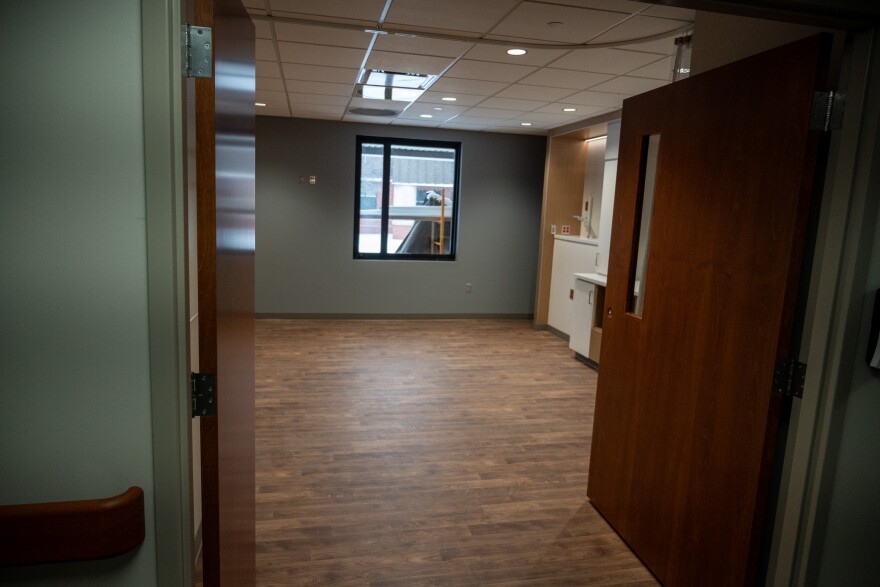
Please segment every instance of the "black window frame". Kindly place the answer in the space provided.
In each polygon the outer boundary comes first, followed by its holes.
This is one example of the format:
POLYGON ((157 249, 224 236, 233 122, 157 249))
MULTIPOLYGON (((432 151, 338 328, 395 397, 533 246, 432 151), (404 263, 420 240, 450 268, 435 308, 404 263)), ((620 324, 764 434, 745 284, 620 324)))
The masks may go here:
POLYGON ((373 259, 403 261, 456 261, 459 224, 459 206, 461 186, 461 142, 356 135, 356 147, 353 249, 353 259, 373 259), (449 252, 437 254, 405 253, 390 253, 386 251, 389 226, 389 196, 392 147, 397 145, 449 149, 454 150, 454 180, 452 206, 450 217, 449 252), (383 144, 383 163, 382 186, 384 204, 381 210, 380 253, 364 253, 359 251, 359 246, 361 211, 361 180, 363 145, 365 144, 383 144))

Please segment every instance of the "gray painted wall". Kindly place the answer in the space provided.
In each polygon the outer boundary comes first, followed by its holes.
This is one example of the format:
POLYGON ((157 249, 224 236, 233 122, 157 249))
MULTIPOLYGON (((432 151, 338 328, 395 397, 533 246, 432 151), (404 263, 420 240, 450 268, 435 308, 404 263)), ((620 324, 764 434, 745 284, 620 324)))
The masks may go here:
POLYGON ((106 561, 0 569, 0 585, 156 585, 156 560, 153 517, 152 447, 148 333, 141 45, 141 4, 139 0, 97 0, 87 3, 43 0, 23 3, 0 2, 0 61, 4 88, 0 98, 0 309, 0 504, 109 497, 137 484, 145 490, 147 539, 135 552, 106 561))
POLYGON ((256 306, 260 314, 529 314, 533 312, 546 138, 541 137, 268 117, 257 117, 256 193, 257 201, 256 306), (459 237, 456 262, 353 260, 355 141, 358 134, 456 141, 462 142, 462 158, 459 237), (472 294, 465 293, 465 282, 473 283, 472 294), (317 177, 316 185, 307 184, 311 174, 317 177))

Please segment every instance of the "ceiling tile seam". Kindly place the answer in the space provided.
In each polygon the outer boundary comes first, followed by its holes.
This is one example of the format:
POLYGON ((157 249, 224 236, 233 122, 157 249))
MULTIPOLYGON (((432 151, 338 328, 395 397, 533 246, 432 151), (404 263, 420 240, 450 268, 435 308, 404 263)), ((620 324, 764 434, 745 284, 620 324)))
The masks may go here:
MULTIPOLYGON (((371 33, 371 39, 364 53, 364 56, 358 69, 357 75, 351 87, 350 96, 341 116, 340 120, 344 120, 346 114, 349 110, 355 97, 355 93, 358 81, 361 77, 362 72, 364 72, 371 53, 378 37, 378 32, 371 33)), ((379 29, 384 20, 392 0, 387 0, 384 7, 375 23, 374 29, 379 29)))
POLYGON ((289 118, 293 116, 293 108, 289 101, 289 94, 286 82, 284 78, 281 58, 280 57, 280 51, 278 46, 277 33, 275 30, 274 22, 270 22, 270 30, 272 37, 272 42, 277 66, 278 66, 285 97, 285 102, 289 118))
MULTIPOLYGON (((286 81, 284 80, 283 71, 281 64, 280 54, 278 46, 278 38, 276 30, 275 32, 274 22, 270 21, 270 33, 272 37, 272 42, 277 66, 278 66, 285 98, 285 104, 288 117, 293 117, 293 108, 289 101, 289 93, 287 89, 286 81)), ((266 4, 266 8, 263 12, 268 16, 271 16, 271 7, 267 0, 266 4)))

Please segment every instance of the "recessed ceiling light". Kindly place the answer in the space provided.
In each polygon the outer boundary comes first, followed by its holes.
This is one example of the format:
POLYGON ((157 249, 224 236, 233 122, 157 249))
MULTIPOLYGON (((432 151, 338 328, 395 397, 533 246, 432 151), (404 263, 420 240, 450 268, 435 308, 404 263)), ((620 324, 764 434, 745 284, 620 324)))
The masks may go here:
POLYGON ((256 102, 255 101, 255 106, 260 107, 265 107, 267 105, 266 103, 256 102))
POLYGON ((441 100, 444 101, 452 102, 457 101, 457 98, 453 97, 442 97, 441 100))
POLYGON ((523 122, 522 121, 521 126, 530 126, 533 124, 529 122, 523 122))
POLYGON ((436 111, 442 111, 442 108, 440 107, 434 107, 433 109, 436 111))
POLYGON ((507 49, 507 54, 514 56, 519 56, 524 55, 528 52, 524 49, 518 48, 507 49))
POLYGON ((420 117, 423 118, 433 118, 433 115, 429 114, 421 114, 420 117))
POLYGON ((575 112, 576 110, 576 108, 570 107, 568 108, 563 108, 563 111, 566 112, 575 112))

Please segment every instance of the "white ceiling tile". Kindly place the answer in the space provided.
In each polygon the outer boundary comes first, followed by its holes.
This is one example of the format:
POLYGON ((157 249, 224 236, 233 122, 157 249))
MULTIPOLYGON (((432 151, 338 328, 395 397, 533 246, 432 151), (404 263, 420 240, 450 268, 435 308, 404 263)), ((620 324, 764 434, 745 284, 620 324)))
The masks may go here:
POLYGON ((278 63, 277 61, 256 61, 256 73, 257 77, 269 77, 280 78, 281 74, 278 63))
POLYGON ((269 0, 270 6, 273 11, 280 11, 323 16, 340 17, 378 22, 385 4, 385 0, 335 0, 331 1, 323 0, 269 0))
POLYGON ((497 97, 504 97, 548 102, 557 101, 572 93, 572 89, 544 87, 536 85, 514 84, 497 93, 497 97))
POLYGON ((278 42, 279 52, 283 62, 353 68, 359 68, 364 58, 364 51, 359 49, 326 46, 298 43, 278 42))
POLYGON ((651 16, 670 18, 674 19, 694 21, 695 17, 695 10, 691 9, 668 6, 656 5, 652 5, 640 14, 651 16))
POLYGON ((489 126, 496 126, 500 124, 504 124, 505 119, 489 118, 485 118, 474 116, 468 116, 464 115, 456 118, 455 121, 461 124, 479 125, 484 127, 489 126))
POLYGON ((558 4, 603 10, 613 11, 631 14, 644 10, 647 5, 646 3, 627 0, 552 0, 552 4, 558 4))
POLYGON ((554 62, 552 66, 557 68, 619 75, 661 59, 660 55, 615 49, 603 49, 590 49, 576 50, 554 62))
POLYGON ((469 109, 466 114, 468 116, 490 119, 506 119, 513 118, 521 114, 521 111, 514 111, 502 109, 490 108, 485 108, 480 106, 469 109))
POLYGON ((547 102, 541 101, 526 100, 498 97, 492 97, 481 103, 479 107, 496 108, 521 111, 526 112, 534 110, 547 104, 547 102))
POLYGON ((418 102, 425 102, 433 104, 445 104, 468 107, 476 105, 485 100, 486 96, 434 91, 427 91, 419 98, 418 102), (454 102, 441 100, 444 97, 453 97, 457 99, 454 102))
POLYGON ((634 95, 649 91, 668 84, 668 80, 661 80, 621 76, 595 86, 591 89, 598 92, 604 92, 634 95))
POLYGON ((258 87, 255 94, 255 102, 268 103, 266 104, 277 103, 286 103, 286 94, 282 91, 261 90, 258 87))
POLYGON ((394 0, 384 22, 389 25, 400 24, 420 26, 452 30, 485 33, 500 20, 516 5, 518 0, 444 0, 440 2, 433 0, 394 0))
POLYGON ((391 125, 400 126, 411 126, 437 128, 442 122, 431 119, 409 118, 402 116, 391 121, 391 125))
POLYGON ((628 16, 620 13, 609 12, 533 2, 523 2, 497 26, 491 30, 491 34, 509 36, 548 41, 571 43, 582 43, 608 29, 628 16), (556 25, 549 23, 562 23, 556 25))
POLYGON ((374 51, 381 51, 447 57, 458 57, 462 55, 472 47, 472 43, 429 38, 400 35, 378 35, 373 48, 374 51))
POLYGON ((265 90, 279 92, 283 93, 285 90, 283 81, 279 78, 257 77, 256 80, 256 90, 265 90))
POLYGON ((563 113, 550 113, 531 112, 520 115, 516 120, 537 123, 548 123, 546 122, 561 123, 569 122, 578 117, 569 116, 563 113))
POLYGON ((543 66, 551 61, 560 57, 565 54, 568 50, 560 50, 538 49, 529 48, 525 55, 518 56, 508 55, 506 50, 516 47, 516 43, 512 42, 510 45, 483 44, 479 44, 473 47, 465 56, 466 59, 520 65, 543 66))
POLYGON ((444 76, 434 83, 430 88, 436 92, 446 92, 488 96, 494 94, 505 87, 505 83, 452 78, 448 78, 444 76))
POLYGON ((255 29, 255 37, 259 39, 273 39, 272 30, 272 24, 270 21, 261 19, 252 19, 255 29))
POLYGON ((661 54, 664 55, 674 55, 676 48, 674 41, 677 34, 664 39, 642 43, 623 45, 615 48, 635 51, 661 54))
POLYGON ((257 60, 272 61, 277 59, 273 41, 265 39, 256 39, 255 46, 255 59, 257 60))
POLYGON ((580 105, 620 108, 623 100, 627 95, 598 92, 590 90, 573 94, 565 98, 565 102, 580 105))
POLYGON ((486 125, 478 124, 470 124, 461 122, 456 118, 441 125, 440 128, 444 128, 460 130, 473 131, 480 131, 484 129, 486 125))
POLYGON ((354 88, 352 84, 342 84, 322 82, 304 81, 290 81, 287 85, 288 91, 296 93, 326 94, 333 96, 351 96, 354 88))
POLYGON ((650 78, 671 81, 672 77, 672 71, 674 58, 670 56, 645 66, 626 73, 630 76, 650 78))
POLYGON ((357 78, 360 69, 348 68, 326 67, 304 64, 283 63, 282 68, 285 79, 294 80, 302 80, 354 84, 357 78))
POLYGON ((383 125, 388 125, 394 119, 391 117, 381 117, 357 115, 346 113, 343 120, 347 122, 353 122, 383 125))
POLYGON ((612 78, 613 74, 607 74, 560 69, 548 68, 543 68, 520 81, 521 84, 525 84, 561 88, 565 88, 575 90, 582 90, 612 78))
POLYGON ((398 72, 428 74, 435 75, 439 74, 451 64, 454 59, 447 57, 430 56, 378 51, 373 50, 370 54, 366 65, 369 69, 398 72))
POLYGON ((482 61, 460 60, 445 73, 443 77, 471 79, 504 82, 514 82, 535 71, 535 67, 529 66, 494 63, 482 61))
POLYGON ((414 102, 406 111, 409 112, 419 114, 431 114, 440 117, 450 118, 450 117, 459 115, 469 109, 465 106, 440 105, 429 103, 414 102))
POLYGON ((366 49, 370 44, 374 35, 360 31, 336 28, 329 26, 317 26, 279 22, 275 22, 276 39, 282 41, 348 47, 366 49))
POLYGON ((311 94, 292 92, 288 94, 289 101, 293 104, 321 104, 341 106, 346 106, 351 98, 350 96, 340 96, 321 94, 311 94))
POLYGON ((594 43, 603 43, 628 41, 668 32, 674 36, 675 30, 692 24, 686 21, 674 20, 637 15, 607 31, 591 40, 594 43))
POLYGON ((551 114, 559 114, 576 118, 580 118, 593 115, 605 109, 603 106, 588 106, 565 102, 566 103, 555 103, 547 105, 541 108, 536 109, 535 112, 551 114), (564 112, 563 108, 576 108, 575 112, 564 112))
POLYGON ((303 104, 293 103, 291 106, 293 116, 301 117, 316 114, 325 114, 330 116, 341 117, 345 112, 345 106, 325 105, 303 104))

